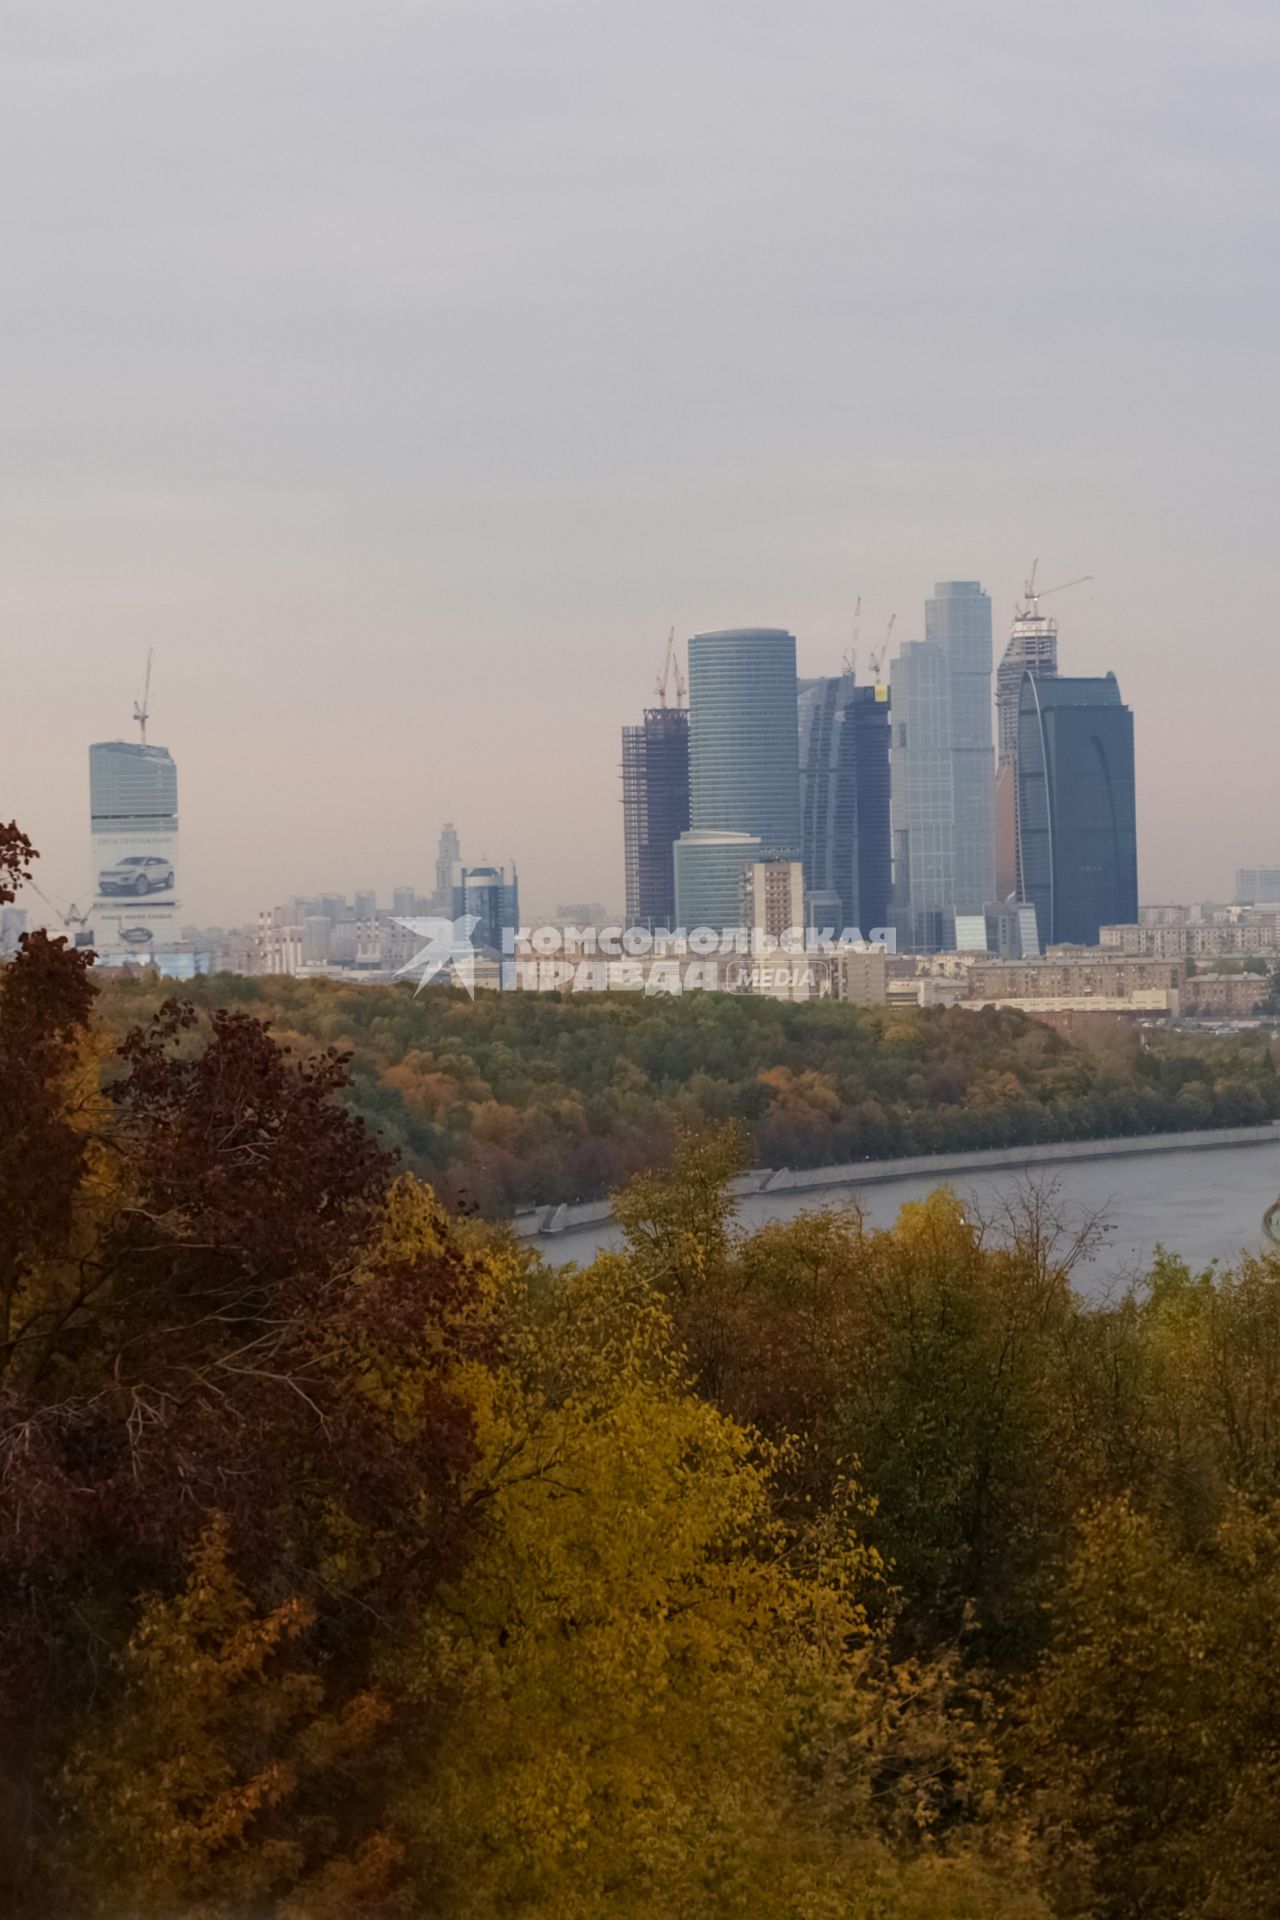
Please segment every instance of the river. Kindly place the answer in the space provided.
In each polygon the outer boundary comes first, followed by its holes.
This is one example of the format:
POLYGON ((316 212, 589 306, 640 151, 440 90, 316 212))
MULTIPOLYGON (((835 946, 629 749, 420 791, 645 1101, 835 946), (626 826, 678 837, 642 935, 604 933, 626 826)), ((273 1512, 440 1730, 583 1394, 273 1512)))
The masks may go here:
MULTIPOLYGON (((1280 1140, 1261 1145, 1196 1149, 1058 1162, 1029 1171, 1013 1169, 957 1173, 949 1179, 968 1206, 989 1218, 1031 1182, 1049 1194, 1069 1227, 1099 1218, 1107 1230, 1099 1250, 1076 1274, 1076 1284, 1089 1298, 1104 1299, 1145 1268, 1159 1243, 1196 1268, 1232 1261, 1242 1250, 1258 1253, 1267 1248, 1261 1216, 1280 1193, 1280 1140)), ((741 1197, 737 1216, 745 1228, 827 1207, 859 1203, 872 1226, 890 1226, 904 1203, 922 1198, 946 1178, 941 1172, 811 1192, 752 1193, 741 1197)), ((616 1228, 605 1222, 572 1228, 552 1237, 539 1237, 534 1243, 549 1263, 588 1262, 597 1250, 621 1244, 616 1228)))

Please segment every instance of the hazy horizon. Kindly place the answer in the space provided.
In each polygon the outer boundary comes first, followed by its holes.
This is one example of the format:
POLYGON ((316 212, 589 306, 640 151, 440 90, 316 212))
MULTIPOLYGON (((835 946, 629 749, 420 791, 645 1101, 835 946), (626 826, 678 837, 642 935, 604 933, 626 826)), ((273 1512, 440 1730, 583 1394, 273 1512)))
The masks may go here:
POLYGON ((431 883, 439 824, 455 821, 466 857, 519 862, 523 907, 623 896, 618 732, 650 703, 668 632, 774 624, 797 634, 801 673, 838 672, 860 594, 863 667, 895 612, 894 644, 919 636, 935 581, 979 578, 992 596, 996 661, 1032 558, 1044 583, 1094 576, 1055 600, 1064 673, 1115 672, 1136 720, 1142 899, 1229 898, 1236 866, 1280 861, 1275 741, 1280 649, 1260 566, 1271 528, 1277 412, 1276 92, 1280 18, 1256 2, 1143 9, 922 4, 457 0, 188 5, 8 0, 4 100, 8 250, 1 555, 7 670, 0 818, 16 817, 44 854, 37 878, 54 901, 87 903, 89 743, 126 737, 149 646, 155 649, 150 736, 178 761, 184 919, 232 925, 294 893, 431 883))

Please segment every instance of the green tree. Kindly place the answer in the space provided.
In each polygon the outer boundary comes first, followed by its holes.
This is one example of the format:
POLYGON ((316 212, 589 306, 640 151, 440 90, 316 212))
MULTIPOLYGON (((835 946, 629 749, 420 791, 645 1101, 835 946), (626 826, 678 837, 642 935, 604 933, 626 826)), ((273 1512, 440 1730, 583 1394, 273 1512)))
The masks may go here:
POLYGON ((1280 1676, 1275 1659, 1275 1622, 1280 1601, 1280 1533, 1275 1512, 1235 1502, 1203 1547, 1188 1551, 1156 1520, 1123 1501, 1100 1508, 1087 1520, 1054 1608, 1054 1648, 1030 1687, 1026 1738, 1042 1821, 1056 1844, 1058 1910, 1112 1920, 1273 1920, 1280 1883, 1280 1828, 1275 1819, 1280 1773, 1275 1734, 1280 1714, 1280 1676))

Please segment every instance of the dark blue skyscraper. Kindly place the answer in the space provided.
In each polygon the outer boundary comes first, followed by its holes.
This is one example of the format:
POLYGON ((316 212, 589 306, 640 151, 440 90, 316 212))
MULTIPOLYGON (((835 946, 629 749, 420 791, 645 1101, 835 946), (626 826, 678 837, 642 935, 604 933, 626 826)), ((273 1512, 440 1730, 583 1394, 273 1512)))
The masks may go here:
POLYGON ((1019 701, 1018 760, 1018 826, 1023 891, 1036 910, 1041 942, 1097 945, 1101 925, 1136 922, 1138 915, 1134 733, 1132 712, 1122 701, 1114 673, 1101 678, 1041 678, 1025 673, 1019 701))
POLYGON ((799 701, 802 843, 806 894, 839 900, 841 928, 857 928, 864 932, 888 925, 891 885, 890 764, 889 690, 885 684, 857 687, 851 674, 799 682, 799 701))
POLYGON ((626 918, 628 926, 671 929, 676 925, 674 843, 690 826, 689 712, 678 708, 654 708, 646 711, 643 724, 622 729, 626 918))

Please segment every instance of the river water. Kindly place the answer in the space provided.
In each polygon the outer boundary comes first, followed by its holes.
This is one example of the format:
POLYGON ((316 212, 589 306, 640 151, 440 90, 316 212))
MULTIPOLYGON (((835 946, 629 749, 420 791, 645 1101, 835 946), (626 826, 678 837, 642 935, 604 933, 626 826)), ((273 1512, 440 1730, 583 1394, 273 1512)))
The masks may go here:
MULTIPOLYGON (((1229 1263, 1244 1249, 1258 1254, 1267 1248, 1261 1216, 1280 1193, 1280 1143, 1168 1152, 1064 1162, 1036 1168, 1033 1174, 1008 1169, 954 1174, 950 1183, 975 1212, 987 1219, 1033 1183, 1052 1197, 1055 1209, 1071 1228, 1099 1219, 1107 1230, 1097 1253, 1076 1271, 1076 1284, 1089 1298, 1106 1298, 1143 1270, 1160 1243, 1198 1270, 1214 1261, 1229 1263)), ((873 1227, 891 1226, 904 1202, 921 1199, 945 1179, 941 1174, 804 1193, 752 1194, 741 1199, 738 1218, 745 1228, 803 1213, 857 1202, 873 1227)), ((607 1224, 577 1228, 532 1242, 550 1263, 588 1262, 597 1250, 621 1244, 617 1230, 607 1224)))

